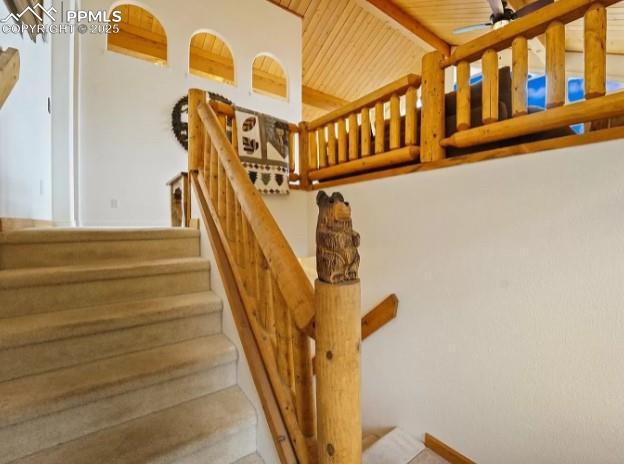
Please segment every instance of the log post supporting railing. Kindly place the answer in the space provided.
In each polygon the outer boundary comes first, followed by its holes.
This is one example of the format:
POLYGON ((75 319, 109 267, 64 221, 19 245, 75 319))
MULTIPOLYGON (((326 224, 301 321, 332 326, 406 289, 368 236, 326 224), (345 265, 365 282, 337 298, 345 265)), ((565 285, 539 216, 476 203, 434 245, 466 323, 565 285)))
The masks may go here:
POLYGON ((361 302, 360 282, 357 275, 359 263, 359 236, 352 228, 350 204, 345 202, 341 194, 335 193, 330 197, 322 191, 317 195, 319 214, 316 233, 318 278, 315 283, 316 331, 316 391, 318 414, 317 438, 319 464, 360 464, 362 459, 360 386, 361 302))
POLYGON ((423 79, 422 88, 422 117, 421 162, 427 162, 439 160, 445 158, 445 150, 440 143, 445 135, 445 83, 444 71, 442 64, 444 57, 439 51, 434 51, 424 56, 422 64, 423 79))
POLYGON ((315 284, 316 320, 317 337, 316 342, 317 404, 319 417, 318 432, 318 447, 319 463, 324 464, 343 463, 356 464, 361 463, 362 444, 360 439, 361 433, 360 378, 361 307, 360 282, 356 281, 337 284, 331 284, 317 280, 315 284))

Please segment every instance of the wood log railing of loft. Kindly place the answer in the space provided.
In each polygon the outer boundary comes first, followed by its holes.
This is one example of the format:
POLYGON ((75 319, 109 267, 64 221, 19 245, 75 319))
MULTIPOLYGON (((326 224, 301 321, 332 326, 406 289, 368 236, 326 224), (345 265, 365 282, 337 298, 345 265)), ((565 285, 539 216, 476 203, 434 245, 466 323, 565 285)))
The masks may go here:
POLYGON ((449 58, 436 51, 425 55, 422 66, 422 86, 420 76, 408 75, 358 100, 313 121, 300 123, 298 129, 299 149, 297 170, 291 163, 292 179, 300 188, 308 190, 417 171, 439 168, 500 157, 583 144, 624 137, 624 128, 610 123, 609 119, 624 116, 624 92, 606 95, 606 38, 607 32, 606 9, 619 0, 561 0, 456 48, 449 58), (565 25, 584 18, 585 101, 566 104, 565 25), (543 111, 529 114, 527 89, 529 48, 528 41, 545 33, 547 108, 543 111), (499 53, 509 49, 513 56, 510 118, 504 120, 499 113, 499 53), (455 66, 457 78, 456 107, 456 127, 448 129, 445 111, 445 69, 455 66), (585 133, 546 139, 514 141, 517 137, 529 136, 585 122, 585 133), (471 102, 470 65, 480 60, 483 74, 481 102, 471 102), (481 106, 483 126, 471 127, 471 111, 481 106), (468 154, 450 157, 446 153, 450 148, 469 150, 468 154), (422 95, 421 106, 417 108, 417 91, 422 95), (479 148, 493 143, 495 147, 479 148))

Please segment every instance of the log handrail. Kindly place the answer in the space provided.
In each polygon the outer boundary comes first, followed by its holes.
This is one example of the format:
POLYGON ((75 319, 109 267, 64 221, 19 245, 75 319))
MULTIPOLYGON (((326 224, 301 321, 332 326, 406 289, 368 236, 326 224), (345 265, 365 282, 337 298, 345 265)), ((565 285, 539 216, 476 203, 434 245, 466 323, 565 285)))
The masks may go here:
POLYGON ((245 214, 263 252, 273 275, 276 279, 288 307, 297 326, 300 330, 312 333, 310 326, 314 319, 313 290, 311 285, 286 239, 259 193, 250 182, 247 174, 240 162, 238 155, 219 124, 217 116, 212 108, 203 102, 197 109, 198 114, 211 139, 212 144, 216 150, 226 175, 234 189, 241 208, 245 214))
POLYGON ((579 123, 588 122, 601 118, 608 118, 621 115, 624 108, 624 93, 617 93, 609 95, 554 108, 544 111, 501 121, 467 130, 458 132, 442 140, 440 144, 444 147, 452 146, 461 148, 479 144, 490 143, 525 135, 533 134, 579 123))
POLYGON ((314 120, 308 123, 309 130, 314 130, 319 128, 330 122, 340 119, 369 106, 373 105, 379 101, 387 100, 394 94, 399 94, 404 92, 410 87, 419 87, 421 79, 419 75, 413 74, 408 74, 348 104, 343 107, 333 111, 314 120))

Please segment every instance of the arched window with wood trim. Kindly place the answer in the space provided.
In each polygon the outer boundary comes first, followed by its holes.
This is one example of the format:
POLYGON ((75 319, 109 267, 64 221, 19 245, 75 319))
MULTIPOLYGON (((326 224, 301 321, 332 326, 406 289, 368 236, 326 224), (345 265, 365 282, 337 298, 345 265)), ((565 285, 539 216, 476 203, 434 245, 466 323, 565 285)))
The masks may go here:
POLYGON ((160 22, 153 14, 141 7, 129 4, 123 4, 114 8, 111 13, 117 11, 121 13, 121 20, 119 24, 119 33, 109 33, 107 46, 108 50, 145 60, 162 65, 167 63, 167 38, 165 30, 160 22))
POLYGON ((229 46, 218 36, 210 32, 198 32, 193 35, 191 39, 189 54, 189 72, 195 75, 231 85, 235 84, 235 70, 233 56, 229 46))
POLYGON ((286 99, 288 98, 288 87, 287 76, 284 68, 278 60, 267 54, 259 54, 254 60, 252 67, 252 87, 253 91, 275 97, 286 99))

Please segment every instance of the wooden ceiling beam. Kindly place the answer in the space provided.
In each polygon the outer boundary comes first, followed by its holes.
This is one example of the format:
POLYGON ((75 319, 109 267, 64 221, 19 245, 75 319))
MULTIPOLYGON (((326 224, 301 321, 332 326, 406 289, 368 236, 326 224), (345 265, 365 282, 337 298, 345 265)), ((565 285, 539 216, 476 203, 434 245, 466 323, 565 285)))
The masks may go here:
POLYGON ((435 49, 444 54, 444 56, 450 56, 452 46, 445 41, 432 31, 426 27, 416 19, 390 0, 365 0, 370 4, 407 30, 435 49))
POLYGON ((347 101, 332 95, 325 93, 304 85, 302 88, 302 100, 304 104, 317 108, 330 111, 334 110, 346 105, 347 101))
POLYGON ((266 0, 270 3, 294 15, 302 19, 304 17, 300 13, 296 12, 281 4, 280 4, 278 0, 266 0))

